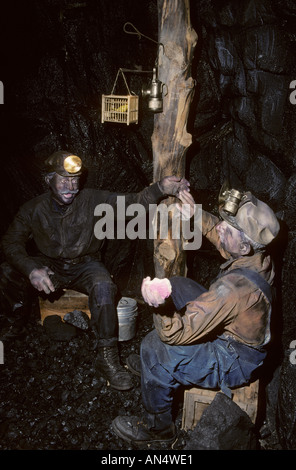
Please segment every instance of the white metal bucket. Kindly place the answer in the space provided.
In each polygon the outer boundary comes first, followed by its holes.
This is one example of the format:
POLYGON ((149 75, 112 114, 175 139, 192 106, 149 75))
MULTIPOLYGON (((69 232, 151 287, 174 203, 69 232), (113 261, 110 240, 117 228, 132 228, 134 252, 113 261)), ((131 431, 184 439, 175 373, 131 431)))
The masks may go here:
POLYGON ((118 322, 119 326, 118 341, 127 341, 131 339, 135 336, 136 330, 136 324, 138 312, 137 303, 134 299, 126 297, 122 297, 118 303, 117 308, 118 322))

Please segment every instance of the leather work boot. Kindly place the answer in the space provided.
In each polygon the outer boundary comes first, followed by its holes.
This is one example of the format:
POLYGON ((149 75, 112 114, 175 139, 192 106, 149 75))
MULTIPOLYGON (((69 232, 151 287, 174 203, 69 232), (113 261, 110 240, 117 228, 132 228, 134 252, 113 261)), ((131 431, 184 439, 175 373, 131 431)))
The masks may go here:
POLYGON ((128 368, 133 374, 138 376, 141 377, 141 360, 139 355, 137 354, 131 354, 127 357, 126 362, 126 364, 128 368))
POLYGON ((98 352, 95 364, 96 370, 108 381, 110 386, 115 389, 123 391, 131 389, 133 387, 133 383, 131 375, 127 371, 120 363, 119 358, 117 346, 110 346, 106 347, 102 347, 98 348, 98 352))
POLYGON ((147 445, 153 443, 166 444, 168 445, 173 444, 177 437, 174 422, 168 427, 164 429, 159 431, 150 429, 148 427, 144 422, 144 421, 135 416, 117 416, 112 423, 112 427, 116 435, 131 444, 140 445, 147 445))

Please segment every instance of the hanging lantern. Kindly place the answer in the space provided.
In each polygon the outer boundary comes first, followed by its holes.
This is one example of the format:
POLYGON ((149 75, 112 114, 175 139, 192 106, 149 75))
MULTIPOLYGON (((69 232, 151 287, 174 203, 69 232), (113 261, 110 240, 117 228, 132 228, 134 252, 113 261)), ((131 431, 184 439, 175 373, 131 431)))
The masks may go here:
POLYGON ((148 107, 151 111, 155 113, 159 113, 163 111, 163 90, 164 84, 160 81, 157 78, 156 68, 153 68, 153 76, 151 84, 142 86, 142 95, 144 98, 148 98, 148 107))
POLYGON ((137 95, 131 94, 125 77, 122 69, 119 69, 110 95, 102 95, 102 106, 101 121, 102 123, 106 122, 123 123, 128 125, 133 123, 138 124, 139 104, 139 98, 137 95), (128 93, 127 95, 117 95, 113 94, 115 89, 116 84, 119 76, 119 73, 121 73, 125 83, 128 93))

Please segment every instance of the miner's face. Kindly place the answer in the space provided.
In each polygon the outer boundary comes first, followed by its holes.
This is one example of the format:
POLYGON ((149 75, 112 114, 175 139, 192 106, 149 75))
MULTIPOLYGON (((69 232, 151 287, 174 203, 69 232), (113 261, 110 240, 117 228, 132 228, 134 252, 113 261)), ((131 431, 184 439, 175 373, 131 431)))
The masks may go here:
POLYGON ((222 248, 230 254, 233 258, 237 258, 248 254, 250 250, 250 246, 242 240, 241 232, 234 227, 229 224, 225 221, 221 221, 216 225, 216 229, 218 233, 220 240, 222 248))
POLYGON ((47 179, 47 182, 51 189, 53 194, 54 199, 61 205, 70 205, 79 191, 79 176, 68 177, 62 176, 55 174, 51 179, 47 179))

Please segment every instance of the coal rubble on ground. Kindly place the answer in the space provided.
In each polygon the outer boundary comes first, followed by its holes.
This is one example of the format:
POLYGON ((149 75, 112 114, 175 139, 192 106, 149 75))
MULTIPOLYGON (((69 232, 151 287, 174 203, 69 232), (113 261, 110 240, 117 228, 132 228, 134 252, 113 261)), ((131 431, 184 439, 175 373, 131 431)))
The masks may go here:
MULTIPOLYGON (((40 324, 39 318, 30 318, 26 335, 22 338, 4 343, 4 364, 0 366, 0 450, 82 450, 93 449, 104 450, 129 449, 133 448, 114 434, 111 427, 112 420, 118 415, 141 415, 143 411, 141 401, 140 378, 134 376, 134 389, 124 392, 113 390, 96 372, 94 365, 96 339, 90 328, 86 330, 76 327, 76 334, 67 334, 63 331, 59 339, 54 339, 53 326, 58 324, 59 319, 51 319, 49 329, 40 324)), ((129 354, 139 352, 140 341, 152 328, 152 314, 145 309, 139 309, 137 336, 133 340, 119 343, 120 354, 123 362, 129 354)), ((1 329, 6 321, 4 317, 0 317, 1 329)), ((71 322, 76 314, 70 314, 71 322)), ((184 446, 185 442, 181 440, 179 446, 184 446)))
MULTIPOLYGON (((86 330, 87 318, 79 313, 69 314, 70 325, 63 323, 59 317, 54 316, 42 325, 38 316, 30 319, 26 335, 16 340, 4 343, 4 364, 0 364, 0 450, 130 450, 139 448, 125 442, 114 434, 111 425, 113 419, 119 415, 132 415, 141 416, 143 412, 139 377, 133 375, 134 387, 131 391, 116 391, 106 384, 105 380, 97 374, 94 366, 96 354, 96 339, 90 327, 86 330)), ((137 332, 135 338, 129 341, 119 343, 119 349, 122 362, 132 353, 138 353, 142 339, 153 328, 151 312, 143 306, 139 309, 137 332)), ((200 445, 195 430, 186 432, 181 427, 183 400, 183 391, 175 401, 175 413, 178 432, 178 437, 172 448, 177 451, 183 449, 199 449, 200 445)), ((168 449, 164 444, 148 446, 149 450, 168 449)), ((7 325, 7 321, 0 313, 0 328, 7 325)))

